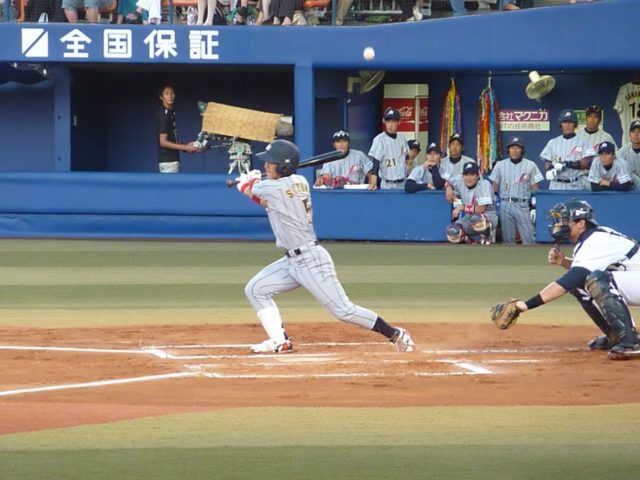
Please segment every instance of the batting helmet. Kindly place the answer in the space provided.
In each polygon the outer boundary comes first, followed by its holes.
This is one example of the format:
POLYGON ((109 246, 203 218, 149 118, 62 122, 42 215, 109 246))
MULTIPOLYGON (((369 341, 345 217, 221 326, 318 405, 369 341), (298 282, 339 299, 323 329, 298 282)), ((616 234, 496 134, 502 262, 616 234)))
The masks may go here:
POLYGON ((267 163, 277 164, 276 171, 282 176, 288 176, 296 172, 300 161, 300 154, 297 146, 293 143, 287 140, 279 139, 269 144, 263 152, 257 154, 257 158, 267 163))
POLYGON ((570 233, 570 221, 586 220, 594 226, 598 225, 595 219, 595 214, 591 205, 585 201, 573 199, 574 200, 556 204, 550 211, 551 222, 549 226, 549 230, 552 237, 559 241, 565 241, 569 239, 570 233))
POLYGON ((577 125, 578 123, 577 116, 574 110, 570 109, 566 109, 561 112, 559 116, 558 121, 560 123, 567 121, 570 121, 577 125))
POLYGON ((464 242, 466 236, 464 229, 461 225, 455 223, 449 225, 446 230, 446 235, 449 242, 454 243, 460 243, 464 242))

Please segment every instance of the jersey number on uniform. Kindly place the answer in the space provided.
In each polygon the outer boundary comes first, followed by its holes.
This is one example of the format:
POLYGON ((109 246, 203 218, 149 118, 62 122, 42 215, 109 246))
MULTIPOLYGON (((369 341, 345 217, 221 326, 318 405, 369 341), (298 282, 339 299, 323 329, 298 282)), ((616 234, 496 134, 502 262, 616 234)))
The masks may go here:
POLYGON ((386 168, 391 168, 396 166, 396 162, 395 158, 390 158, 392 159, 387 159, 385 160, 385 164, 386 168))

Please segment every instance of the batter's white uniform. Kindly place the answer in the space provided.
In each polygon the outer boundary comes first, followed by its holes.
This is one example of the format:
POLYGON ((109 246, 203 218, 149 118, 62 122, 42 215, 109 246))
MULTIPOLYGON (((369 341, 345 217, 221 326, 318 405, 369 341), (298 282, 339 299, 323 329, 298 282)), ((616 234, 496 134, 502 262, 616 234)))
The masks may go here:
POLYGON ((583 129, 577 132, 577 136, 585 143, 593 148, 597 152, 599 144, 605 141, 613 144, 617 149, 617 145, 613 138, 609 133, 599 129, 592 133, 589 132, 585 129, 583 129))
POLYGON ((338 279, 333 261, 327 250, 318 244, 312 221, 312 209, 309 185, 305 177, 295 174, 277 179, 260 181, 254 185, 252 191, 253 195, 268 202, 267 215, 276 238, 276 245, 286 250, 285 256, 264 268, 250 280, 245 288, 245 293, 257 313, 267 308, 278 309, 272 297, 277 294, 293 290, 301 286, 305 287, 327 310, 339 319, 372 329, 378 317, 377 313, 354 304, 350 301, 338 279))
POLYGON ((358 150, 350 149, 346 157, 340 160, 325 163, 320 172, 320 176, 325 175, 332 178, 339 177, 345 177, 353 184, 360 184, 365 183, 366 175, 373 168, 373 163, 365 153, 358 150))
POLYGON ((594 159, 590 168, 588 178, 589 182, 597 184, 602 180, 606 180, 613 183, 623 184, 633 180, 629 170, 629 166, 625 159, 615 157, 613 163, 608 170, 604 167, 599 157, 594 159))
MULTIPOLYGON (((569 161, 578 161, 585 157, 592 156, 595 154, 595 150, 576 135, 566 138, 562 135, 549 140, 540 155, 542 160, 554 163, 565 163, 569 161)), ((572 169, 565 166, 563 170, 558 173, 554 180, 550 180, 549 190, 576 190, 591 189, 587 179, 588 170, 584 170, 572 169)))
POLYGON ((368 155, 380 161, 379 174, 381 181, 380 189, 404 189, 404 183, 407 176, 407 169, 405 160, 409 150, 406 138, 400 133, 396 134, 395 138, 383 131, 375 137, 368 155))
MULTIPOLYGON (((574 247, 571 269, 581 267, 591 272, 598 270, 605 271, 610 265, 619 264, 626 270, 612 272, 617 290, 628 305, 640 305, 640 253, 633 254, 629 259, 628 255, 637 243, 632 239, 610 228, 601 226, 584 233, 574 247)), ((591 297, 583 285, 579 290, 585 298, 591 297)))
POLYGON ((629 144, 619 150, 616 154, 616 158, 621 158, 627 161, 629 168, 631 174, 634 181, 634 190, 640 190, 640 149, 634 150, 631 143, 629 144))
POLYGON ((469 162, 476 163, 476 160, 464 155, 461 155, 460 159, 452 162, 452 158, 450 156, 444 157, 441 161, 440 171, 441 175, 444 180, 448 180, 457 175, 462 175, 464 165, 469 162))
POLYGON ((498 186, 498 192, 501 198, 500 207, 500 220, 504 244, 515 244, 516 232, 519 232, 523 244, 526 245, 535 243, 534 228, 530 215, 530 209, 531 187, 544 179, 540 170, 534 162, 525 158, 515 164, 509 157, 496 163, 489 177, 492 182, 498 186))
POLYGON ((640 120, 640 84, 630 83, 621 86, 618 92, 613 108, 618 112, 620 119, 623 134, 621 144, 623 147, 631 143, 627 134, 629 130, 631 123, 636 120, 640 120))

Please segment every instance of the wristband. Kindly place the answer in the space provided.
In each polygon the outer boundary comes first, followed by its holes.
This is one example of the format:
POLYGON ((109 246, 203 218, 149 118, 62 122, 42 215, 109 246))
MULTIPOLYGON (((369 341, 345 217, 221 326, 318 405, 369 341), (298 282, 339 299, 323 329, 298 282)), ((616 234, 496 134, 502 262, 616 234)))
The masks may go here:
POLYGON ((536 308, 544 304, 545 303, 540 294, 535 295, 535 296, 524 302, 529 310, 536 308))
POLYGON ((465 213, 471 214, 474 213, 474 205, 472 204, 468 204, 464 206, 464 209, 465 213))

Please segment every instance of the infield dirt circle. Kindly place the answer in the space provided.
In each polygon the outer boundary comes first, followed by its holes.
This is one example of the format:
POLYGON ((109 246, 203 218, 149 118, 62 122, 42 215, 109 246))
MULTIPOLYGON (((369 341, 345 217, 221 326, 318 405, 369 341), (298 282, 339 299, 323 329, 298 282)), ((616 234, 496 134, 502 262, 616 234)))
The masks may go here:
POLYGON ((437 324, 406 324, 417 344, 414 353, 400 353, 374 333, 342 323, 292 324, 287 330, 294 340, 296 351, 285 355, 250 355, 247 346, 263 339, 260 325, 177 326, 73 329, 44 329, 9 327, 0 328, 0 362, 5 373, 0 378, 0 434, 128 419, 172 413, 250 406, 301 406, 370 407, 460 405, 586 405, 640 402, 640 361, 615 362, 607 359, 605 352, 589 352, 585 344, 597 333, 593 327, 568 327, 521 325, 503 333, 492 326, 437 324))

